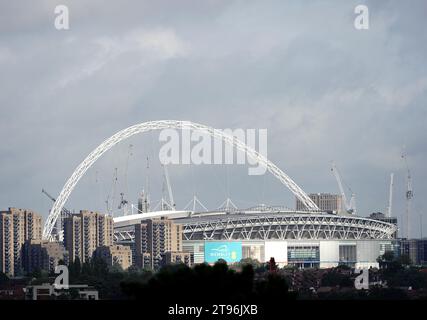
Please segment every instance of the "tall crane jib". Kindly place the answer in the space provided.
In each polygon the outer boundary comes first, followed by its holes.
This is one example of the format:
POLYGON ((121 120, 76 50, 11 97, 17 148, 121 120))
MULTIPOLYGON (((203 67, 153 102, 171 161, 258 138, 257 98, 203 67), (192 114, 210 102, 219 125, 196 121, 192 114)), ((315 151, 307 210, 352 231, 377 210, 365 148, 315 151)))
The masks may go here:
POLYGON ((412 178, 411 174, 407 160, 407 157, 405 152, 403 152, 401 157, 404 161, 406 168, 407 173, 406 180, 406 190, 405 194, 406 202, 406 236, 409 240, 410 236, 410 219, 411 207, 413 195, 412 182, 412 178))
POLYGON ((172 210, 174 210, 176 209, 176 205, 174 201, 172 189, 168 172, 167 165, 162 165, 162 166, 164 170, 164 177, 168 193, 169 199, 169 204, 172 210))
POLYGON ((332 165, 331 170, 333 173, 336 179, 340 192, 342 199, 343 206, 342 211, 346 211, 348 213, 352 214, 356 214, 356 200, 355 195, 352 191, 347 185, 347 187, 351 193, 351 197, 349 202, 347 198, 338 169, 337 168, 334 161, 332 161, 332 165))
POLYGON ((390 217, 392 216, 392 209, 393 195, 394 177, 394 173, 391 173, 390 176, 389 194, 389 198, 387 210, 387 216, 390 217))

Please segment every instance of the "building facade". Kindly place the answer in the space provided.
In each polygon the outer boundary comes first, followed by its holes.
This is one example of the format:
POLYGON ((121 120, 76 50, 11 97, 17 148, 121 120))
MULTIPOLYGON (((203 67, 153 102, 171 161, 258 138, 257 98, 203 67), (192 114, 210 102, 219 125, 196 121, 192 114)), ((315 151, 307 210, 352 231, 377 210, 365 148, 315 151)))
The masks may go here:
MULTIPOLYGON (((396 225, 396 228, 398 225, 398 221, 396 217, 389 217, 384 214, 380 212, 375 212, 368 216, 372 219, 389 223, 396 225)), ((397 229, 393 235, 393 238, 397 238, 398 236, 398 232, 397 229)))
MULTIPOLYGON (((323 193, 313 193, 308 195, 319 208, 321 211, 328 212, 335 212, 340 213, 345 211, 343 207, 342 196, 337 194, 323 193)), ((296 199, 296 211, 303 211, 307 209, 304 204, 298 199, 296 199)))
POLYGON ((182 252, 182 225, 174 223, 173 220, 165 218, 157 218, 155 219, 142 220, 140 224, 135 225, 135 248, 137 261, 136 262, 137 266, 142 268, 155 269, 159 268, 163 263, 165 253, 170 252, 182 252))
POLYGON ((68 263, 68 253, 65 249, 62 243, 58 242, 51 242, 43 240, 28 240, 24 243, 23 250, 22 260, 23 264, 23 268, 26 273, 29 274, 35 271, 43 270, 51 273, 55 272, 55 269, 59 264, 61 260, 66 266, 68 263))
POLYGON ((113 220, 111 216, 92 211, 82 210, 79 214, 74 214, 64 219, 64 244, 69 254, 70 262, 74 262, 77 257, 80 259, 81 263, 89 261, 97 247, 104 246, 109 246, 113 244, 113 220))
POLYGON ((280 240, 256 241, 252 240, 236 241, 198 241, 184 241, 184 251, 190 253, 192 263, 215 263, 218 259, 222 259, 229 263, 238 263, 242 259, 253 259, 263 263, 269 261, 272 257, 280 267, 288 266, 292 266, 300 268, 331 268, 340 265, 346 265, 355 268, 379 267, 377 260, 381 253, 381 247, 385 245, 390 245, 393 240, 288 240, 284 241, 280 240))
POLYGON ((399 242, 400 250, 400 254, 409 257, 411 263, 417 265, 427 265, 427 239, 400 239, 399 242))
MULTIPOLYGON (((395 224, 352 214, 335 214, 328 212, 304 212, 285 209, 278 207, 255 207, 229 214, 223 211, 204 213, 195 213, 189 214, 185 212, 170 213, 168 217, 176 224, 182 225, 182 247, 184 252, 190 253, 191 263, 215 263, 219 258, 229 263, 235 263, 247 258, 255 259, 261 262, 268 262, 272 256, 281 266, 290 265, 302 268, 310 267, 329 268, 343 264, 359 268, 378 266, 378 257, 387 251, 397 250, 394 237, 397 228, 395 224)), ((153 228, 149 220, 135 216, 121 217, 116 220, 115 241, 134 241, 141 260, 154 251, 151 247, 153 228)))
POLYGON ((123 270, 127 270, 132 264, 132 252, 130 246, 116 245, 112 245, 110 246, 101 246, 97 248, 94 252, 93 256, 102 259, 111 267, 115 265, 119 265, 123 270))
POLYGON ((190 266, 192 265, 191 260, 191 254, 187 252, 165 252, 163 256, 162 263, 162 265, 174 264, 181 263, 190 266))
POLYGON ((22 258, 22 252, 23 246, 26 240, 41 240, 42 236, 42 219, 40 215, 30 210, 10 208, 8 210, 0 211, 0 271, 10 276, 20 275, 23 273, 22 258))

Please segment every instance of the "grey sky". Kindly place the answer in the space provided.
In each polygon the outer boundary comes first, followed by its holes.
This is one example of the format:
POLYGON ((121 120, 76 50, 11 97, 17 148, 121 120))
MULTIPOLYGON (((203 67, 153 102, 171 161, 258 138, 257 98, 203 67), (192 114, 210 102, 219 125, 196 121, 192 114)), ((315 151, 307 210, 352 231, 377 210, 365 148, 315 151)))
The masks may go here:
MULTIPOLYGON (((419 236, 419 215, 425 212, 427 143, 425 137, 427 122, 427 28, 426 23, 427 3, 423 1, 219 1, 0 1, 0 179, 0 208, 12 206, 32 208, 46 215, 51 204, 41 193, 42 186, 56 196, 78 163, 105 138, 130 125, 150 120, 171 119, 191 120, 219 128, 269 128, 269 158, 287 173, 307 192, 337 192, 337 185, 330 171, 330 160, 335 160, 346 182, 356 194, 359 213, 364 216, 373 211, 384 211, 387 201, 389 173, 395 171, 395 193, 394 212, 400 218, 404 210, 404 165, 400 158, 401 146, 406 145, 414 186, 412 236, 419 236), (370 8, 370 30, 360 32, 353 27, 354 7, 362 3, 370 8), (54 9, 57 4, 67 4, 70 9, 70 31, 57 31, 54 27, 54 9)), ((185 205, 194 192, 212 208, 220 204, 228 194, 242 207, 262 202, 294 206, 294 200, 290 193, 271 177, 248 177, 246 168, 213 166, 208 168, 173 167, 169 169, 179 207, 185 205)), ((111 188, 114 166, 119 168, 119 190, 126 189, 123 175, 129 142, 134 144, 134 153, 129 162, 127 195, 133 203, 146 181, 145 156, 151 159, 150 182, 153 200, 160 197, 161 175, 156 156, 159 145, 155 134, 148 134, 123 143, 106 154, 82 180, 67 204, 71 208, 105 209, 104 201, 111 188)))

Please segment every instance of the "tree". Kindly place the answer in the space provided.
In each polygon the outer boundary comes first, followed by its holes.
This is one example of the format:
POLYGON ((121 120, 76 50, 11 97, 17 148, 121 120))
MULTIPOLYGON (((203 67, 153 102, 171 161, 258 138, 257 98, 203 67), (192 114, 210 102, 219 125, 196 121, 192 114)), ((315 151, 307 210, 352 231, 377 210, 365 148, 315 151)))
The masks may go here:
POLYGON ((70 262, 69 267, 69 271, 70 277, 75 278, 79 277, 81 273, 81 263, 79 257, 75 257, 77 258, 73 261, 75 262, 70 262))
POLYGON ((141 273, 142 272, 141 268, 135 265, 131 265, 127 270, 127 272, 131 275, 137 275, 141 273))
POLYGON ((219 261, 212 266, 205 264, 199 264, 191 268, 184 265, 169 265, 164 267, 145 281, 140 281, 143 279, 125 279, 121 284, 122 291, 127 297, 149 301, 155 301, 156 298, 160 297, 165 301, 172 301, 175 303, 192 301, 194 303, 208 303, 219 298, 223 301, 231 304, 238 303, 247 303, 259 300, 274 301, 278 300, 289 299, 288 288, 286 280, 278 273, 272 273, 268 275, 267 279, 259 278, 255 280, 253 267, 249 264, 243 266, 240 272, 230 269, 227 264, 222 261, 219 261))
POLYGON ((93 274, 92 269, 93 271, 92 262, 93 261, 87 261, 82 265, 81 270, 81 274, 87 276, 91 275, 93 274))
POLYGON ((240 261, 240 265, 242 268, 246 266, 247 265, 251 265, 256 273, 262 273, 266 271, 267 271, 266 266, 265 264, 260 262, 256 259, 249 258, 245 258, 240 261))
POLYGON ((289 288, 288 284, 284 277, 283 278, 279 273, 269 273, 266 280, 260 281, 256 283, 255 288, 255 293, 257 296, 257 301, 262 301, 265 303, 277 304, 278 303, 283 303, 284 300, 295 299, 296 297, 295 293, 290 294, 288 290, 289 288))
POLYGON ((31 274, 31 277, 36 278, 41 278, 42 274, 41 270, 42 271, 40 268, 35 268, 31 274))
POLYGON ((321 286, 326 286, 333 287, 337 286, 344 287, 352 287, 354 284, 350 276, 339 272, 339 269, 334 269, 324 274, 321 280, 321 286))
POLYGON ((9 277, 5 274, 6 273, 0 272, 0 285, 5 284, 9 282, 9 277))
POLYGON ((102 277, 107 275, 109 271, 109 267, 107 263, 104 259, 98 257, 94 257, 91 261, 91 266, 93 273, 94 274, 99 276, 102 277))
POLYGON ((396 258, 393 252, 394 251, 386 251, 385 253, 377 258, 377 262, 378 262, 381 269, 387 269, 391 267, 396 267, 395 263, 393 266, 394 261, 395 262, 396 262, 396 258))
POLYGON ((118 261, 114 261, 112 267, 111 265, 110 271, 114 273, 120 273, 124 271, 122 267, 118 261))
POLYGON ((394 252, 392 251, 386 251, 381 258, 382 258, 383 261, 390 262, 394 260, 395 258, 394 252))
POLYGON ((404 266, 408 266, 412 264, 412 262, 409 256, 409 255, 404 254, 400 256, 397 260, 400 264, 404 266))
POLYGON ((267 261, 267 267, 270 273, 272 272, 276 272, 278 268, 277 263, 276 265, 274 257, 271 257, 269 261, 268 263, 267 261))

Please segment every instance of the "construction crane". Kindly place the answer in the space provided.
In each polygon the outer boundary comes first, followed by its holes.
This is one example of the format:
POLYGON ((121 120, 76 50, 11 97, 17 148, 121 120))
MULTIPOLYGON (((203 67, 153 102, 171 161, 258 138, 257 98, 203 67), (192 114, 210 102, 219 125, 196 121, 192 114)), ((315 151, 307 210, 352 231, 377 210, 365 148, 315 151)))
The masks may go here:
MULTIPOLYGON (((49 194, 45 189, 42 189, 42 193, 44 193, 52 202, 56 202, 56 199, 49 194)), ((72 214, 71 211, 70 211, 64 207, 63 207, 62 211, 63 211, 65 215, 70 215, 72 214)))
POLYGON ((118 179, 118 172, 117 168, 114 168, 113 178, 112 181, 111 190, 109 195, 107 195, 107 198, 105 202, 106 203, 107 211, 109 214, 109 215, 113 216, 114 204, 116 189, 116 187, 118 179))
POLYGON ((412 183, 412 179, 409 167, 407 161, 407 157, 405 152, 403 152, 401 157, 404 160, 407 172, 406 183, 406 191, 405 195, 406 201, 406 236, 409 240, 410 234, 410 217, 411 205, 413 196, 412 183))
MULTIPOLYGON (((59 241, 63 241, 63 232, 62 227, 64 218, 72 215, 71 211, 70 211, 64 207, 63 206, 61 213, 61 214, 57 222, 56 233, 59 241), (59 228, 57 227, 60 226, 59 228)), ((45 189, 42 189, 42 193, 46 195, 52 202, 56 202, 56 199, 49 194, 45 189)))
POLYGON ((389 197, 387 211, 387 217, 391 217, 392 213, 392 207, 393 195, 394 177, 394 173, 391 173, 390 176, 389 194, 389 197))
POLYGON ((167 166, 162 164, 163 169, 164 173, 164 178, 166 185, 168 193, 169 199, 169 204, 172 210, 174 210, 176 209, 176 205, 174 201, 171 185, 168 171, 167 166))
POLYGON ((128 191, 128 172, 129 160, 132 155, 133 155, 132 151, 133 145, 129 144, 128 148, 128 152, 126 160, 124 178, 125 182, 124 189, 125 187, 125 192, 120 192, 121 200, 118 206, 118 210, 123 209, 123 215, 125 215, 125 216, 129 214, 128 206, 129 202, 125 199, 125 195, 128 191))
POLYGON ((124 197, 124 193, 122 193, 124 192, 120 193, 121 198, 121 202, 119 203, 118 210, 123 209, 123 215, 126 216, 127 216, 129 212, 128 209, 128 202, 124 197))
POLYGON ((133 146, 132 144, 129 144, 128 148, 128 152, 126 160, 125 169, 124 178, 125 182, 124 189, 125 187, 125 191, 124 191, 127 195, 128 191, 128 172, 129 162, 130 158, 133 154, 132 150, 133 146))
POLYGON ((138 204, 137 209, 138 213, 145 213, 150 211, 150 204, 148 196, 145 191, 144 189, 143 189, 138 200, 138 204))
POLYGON ((346 212, 352 214, 356 214, 356 210, 355 195, 349 187, 347 186, 351 193, 351 197, 349 202, 347 199, 343 186, 339 172, 333 160, 332 162, 332 166, 331 170, 333 173, 337 181, 342 199, 342 201, 344 204, 344 208, 346 212))

